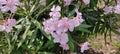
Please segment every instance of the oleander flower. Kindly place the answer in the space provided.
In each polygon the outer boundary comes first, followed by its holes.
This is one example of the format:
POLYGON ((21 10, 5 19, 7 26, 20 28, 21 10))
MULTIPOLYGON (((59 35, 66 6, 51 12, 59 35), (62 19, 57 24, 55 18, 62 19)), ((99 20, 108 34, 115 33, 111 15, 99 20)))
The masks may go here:
POLYGON ((117 0, 117 4, 120 5, 120 0, 117 0))
POLYGON ((77 15, 76 14, 76 18, 75 16, 74 18, 69 20, 68 22, 69 26, 68 29, 72 32, 73 31, 75 27, 79 26, 84 20, 82 19, 82 15, 78 10, 76 7, 75 11, 77 15))
POLYGON ((105 13, 106 14, 114 12, 113 11, 113 7, 111 6, 105 6, 105 8, 103 9, 105 13))
POLYGON ((1 11, 5 12, 10 11, 13 13, 15 13, 16 9, 17 11, 17 6, 21 4, 20 3, 19 0, 1 0, 0 3, 0 7, 1 11))
POLYGON ((114 7, 114 13, 120 14, 120 5, 118 5, 114 7))
POLYGON ((54 37, 54 41, 55 43, 66 44, 68 41, 68 37, 67 33, 52 33, 53 39, 54 37))
POLYGON ((54 19, 56 18, 50 18, 49 20, 45 20, 43 23, 45 32, 48 34, 50 34, 56 30, 57 29, 56 25, 57 27, 57 22, 59 22, 54 19))
POLYGON ((2 25, 0 25, 0 31, 6 30, 4 29, 6 28, 2 25))
POLYGON ((61 44, 60 47, 61 47, 65 50, 69 50, 69 48, 68 44, 61 44))
POLYGON ((16 20, 14 19, 8 19, 4 21, 5 30, 7 33, 11 32, 12 27, 16 25, 16 20))
POLYGON ((5 4, 6 0, 0 0, 0 6, 1 8, 2 4, 5 4))
POLYGON ((82 0, 87 6, 90 2, 90 0, 82 0))
POLYGON ((60 48, 61 46, 64 50, 68 50, 69 49, 69 45, 68 47, 67 42, 69 41, 67 32, 68 30, 72 32, 73 31, 75 27, 79 26, 84 20, 82 19, 82 15, 78 10, 77 8, 75 11, 77 13, 76 17, 75 17, 72 19, 70 19, 66 17, 64 17, 60 19, 61 15, 60 13, 61 9, 61 7, 59 6, 55 6, 55 5, 51 8, 51 12, 49 14, 51 18, 47 20, 46 20, 43 22, 44 30, 47 34, 51 34, 54 40, 53 39, 54 43, 60 43, 60 48))
MULTIPOLYGON (((47 34, 51 34, 54 39, 54 43, 67 44, 68 41, 68 36, 66 32, 67 32, 68 28, 67 28, 67 25, 66 25, 67 23, 65 23, 65 22, 67 22, 67 18, 64 18, 60 20, 56 20, 55 18, 50 18, 49 20, 46 20, 43 22, 43 25, 44 25, 44 29, 47 34), (63 23, 64 22, 64 23, 63 23)), ((63 48, 64 49, 64 48, 63 48)), ((66 49, 66 48, 65 49, 66 49)))
POLYGON ((72 30, 73 32, 75 27, 76 21, 72 19, 71 19, 68 21, 69 27, 68 29, 70 29, 68 30, 72 32, 72 30))
POLYGON ((58 33, 63 32, 67 32, 69 27, 68 20, 70 20, 66 17, 63 18, 59 20, 59 24, 58 25, 59 29, 57 29, 58 31, 58 33))
POLYGON ((75 17, 72 19, 76 21, 75 27, 79 26, 84 20, 82 18, 82 13, 79 12, 77 8, 75 10, 76 14, 77 13, 76 17, 75 17))
POLYGON ((50 17, 58 19, 61 15, 60 13, 61 9, 61 7, 59 6, 52 5, 54 6, 51 8, 51 12, 49 13, 50 17))
POLYGON ((16 25, 16 20, 14 19, 7 19, 7 20, 6 24, 11 27, 12 27, 16 25))
POLYGON ((12 28, 12 27, 16 25, 16 20, 14 19, 5 19, 7 20, 3 20, 2 24, 0 26, 1 30, 0 28, 1 31, 6 31, 7 33, 11 32, 12 28))
POLYGON ((90 43, 86 42, 82 44, 81 47, 81 51, 83 54, 84 51, 89 49, 89 44, 90 43))
POLYGON ((64 0, 64 6, 66 6, 70 5, 73 0, 64 0))

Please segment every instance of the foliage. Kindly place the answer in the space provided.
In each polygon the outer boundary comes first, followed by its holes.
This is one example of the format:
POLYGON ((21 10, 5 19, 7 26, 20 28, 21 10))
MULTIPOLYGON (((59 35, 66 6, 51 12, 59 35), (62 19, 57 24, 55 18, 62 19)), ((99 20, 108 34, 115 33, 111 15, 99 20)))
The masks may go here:
POLYGON ((24 4, 24 6, 18 6, 17 11, 14 13, 8 12, 2 13, 4 12, 0 11, 0 18, 1 20, 5 19, 9 17, 13 17, 17 21, 15 26, 10 33, 6 33, 5 31, 1 31, 0 34, 0 53, 7 54, 26 54, 24 53, 33 54, 66 54, 69 52, 75 52, 80 53, 80 49, 79 44, 87 41, 87 37, 88 39, 90 35, 95 35, 95 36, 99 33, 104 34, 105 41, 106 41, 107 33, 109 33, 110 34, 109 37, 111 38, 111 32, 115 32, 115 33, 120 34, 118 31, 116 31, 116 28, 119 28, 119 23, 120 17, 119 19, 119 14, 114 13, 106 14, 105 13, 103 9, 105 8, 100 8, 96 5, 102 1, 106 2, 105 3, 105 5, 114 6, 116 5, 116 0, 90 0, 90 4, 87 5, 82 2, 82 0, 76 0, 72 1, 72 3, 68 6, 64 6, 64 4, 63 0, 46 0, 46 6, 45 6, 40 3, 39 4, 39 0, 21 0, 20 2, 24 4), (82 14, 82 18, 84 19, 84 22, 79 26, 75 28, 73 32, 68 31, 67 33, 69 38, 68 44, 70 48, 68 49, 70 50, 63 50, 59 45, 59 43, 54 43, 52 35, 48 34, 44 31, 44 27, 42 21, 43 23, 44 19, 49 19, 50 17, 48 13, 49 13, 53 5, 57 5, 61 6, 61 17, 63 17, 65 16, 71 19, 72 18, 76 15, 74 10, 77 8, 79 8, 79 10, 82 14))

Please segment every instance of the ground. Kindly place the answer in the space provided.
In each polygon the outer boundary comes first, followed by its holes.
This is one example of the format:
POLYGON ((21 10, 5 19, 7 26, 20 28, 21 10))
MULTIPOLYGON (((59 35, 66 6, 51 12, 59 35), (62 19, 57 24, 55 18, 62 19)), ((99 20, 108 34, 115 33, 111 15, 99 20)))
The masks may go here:
MULTIPOLYGON (((98 35, 95 37, 95 36, 91 36, 90 39, 88 39, 89 44, 90 43, 90 46, 95 52, 99 52, 98 54, 120 54, 120 39, 118 39, 116 34, 112 34, 111 41, 109 35, 107 35, 107 39, 106 39, 107 40, 105 45, 105 40, 104 40, 104 36, 103 35, 98 35)), ((97 54, 97 53, 96 53, 97 54)))

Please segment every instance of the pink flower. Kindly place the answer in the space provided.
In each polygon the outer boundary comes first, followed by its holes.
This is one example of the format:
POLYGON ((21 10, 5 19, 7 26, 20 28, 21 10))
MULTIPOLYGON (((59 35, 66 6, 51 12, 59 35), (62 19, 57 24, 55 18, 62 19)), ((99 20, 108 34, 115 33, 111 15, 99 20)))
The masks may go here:
POLYGON ((19 0, 2 0, 4 1, 0 1, 1 5, 6 5, 4 6, 0 6, 1 11, 6 12, 10 10, 13 14, 17 9, 17 7, 16 6, 20 4, 19 0))
POLYGON ((68 29, 72 32, 73 31, 75 27, 79 26, 84 20, 82 18, 82 14, 77 10, 79 9, 75 9, 76 14, 77 13, 76 17, 74 17, 74 18, 69 20, 68 23, 69 25, 68 29))
POLYGON ((86 5, 90 3, 90 0, 82 0, 86 5))
POLYGON ((84 20, 82 18, 82 13, 79 12, 78 9, 75 9, 75 11, 77 14, 77 16, 72 19, 76 21, 75 27, 79 26, 84 20))
POLYGON ((70 5, 73 0, 64 0, 64 5, 66 6, 70 5))
POLYGON ((48 34, 50 34, 57 29, 57 20, 54 19, 56 18, 52 18, 43 22, 45 32, 48 34))
POLYGON ((69 46, 66 44, 61 44, 60 46, 65 50, 69 50, 69 46))
POLYGON ((0 25, 0 31, 6 30, 4 29, 6 28, 2 25, 0 25))
POLYGON ((117 0, 117 4, 120 4, 120 0, 117 0))
POLYGON ((105 8, 103 9, 105 13, 106 14, 114 12, 113 11, 113 7, 111 6, 105 6, 105 8))
POLYGON ((114 7, 114 13, 120 14, 120 5, 118 5, 114 7))
POLYGON ((12 28, 12 27, 16 25, 16 20, 14 19, 8 19, 4 22, 5 30, 8 34, 11 30, 12 28))
POLYGON ((0 26, 2 29, 0 30, 3 30, 7 32, 7 33, 11 32, 12 27, 16 25, 16 20, 14 19, 6 19, 8 20, 3 20, 3 24, 1 25, 0 26))
POLYGON ((54 43, 58 43, 63 44, 61 46, 65 48, 62 49, 66 49, 64 50, 68 49, 68 46, 66 45, 64 44, 67 44, 68 40, 68 36, 66 32, 67 32, 68 28, 68 23, 67 25, 68 18, 62 18, 61 20, 57 20, 54 18, 50 18, 50 19, 43 22, 45 32, 48 34, 51 34, 54 39, 54 43), (66 47, 67 46, 67 49, 66 47))
POLYGON ((68 21, 69 25, 69 28, 68 29, 72 32, 74 30, 76 22, 76 21, 72 19, 68 21))
POLYGON ((69 27, 68 20, 70 20, 66 17, 65 17, 60 20, 59 21, 58 27, 59 27, 58 31, 65 32, 67 32, 69 27))
POLYGON ((5 4, 6 0, 0 0, 0 6, 1 8, 2 4, 5 4))
POLYGON ((12 27, 16 25, 16 20, 14 19, 7 19, 6 25, 7 23, 7 25, 12 27))
POLYGON ((51 8, 51 12, 49 14, 52 18, 56 18, 57 19, 61 16, 60 11, 61 11, 61 7, 59 6, 55 6, 55 5, 51 8))
POLYGON ((82 15, 78 10, 78 9, 75 10, 77 14, 76 17, 72 18, 74 19, 70 19, 66 17, 65 17, 61 19, 59 19, 61 15, 60 13, 61 9, 61 7, 60 6, 56 6, 54 5, 51 9, 51 10, 50 14, 49 14, 51 18, 47 20, 46 20, 43 22, 44 30, 47 34, 51 34, 54 39, 54 43, 60 43, 60 45, 64 50, 68 50, 69 48, 69 46, 67 44, 68 40, 69 42, 67 32, 69 30, 72 32, 73 31, 75 27, 79 26, 84 20, 82 19, 82 15))
POLYGON ((68 41, 68 35, 65 33, 52 33, 53 39, 54 37, 54 41, 55 43, 66 44, 68 41))
POLYGON ((79 18, 83 17, 81 15, 83 14, 79 12, 77 8, 75 10, 76 14, 77 12, 77 17, 81 17, 79 18))
POLYGON ((89 49, 89 44, 90 43, 86 42, 82 44, 81 47, 81 51, 83 54, 84 51, 89 49))

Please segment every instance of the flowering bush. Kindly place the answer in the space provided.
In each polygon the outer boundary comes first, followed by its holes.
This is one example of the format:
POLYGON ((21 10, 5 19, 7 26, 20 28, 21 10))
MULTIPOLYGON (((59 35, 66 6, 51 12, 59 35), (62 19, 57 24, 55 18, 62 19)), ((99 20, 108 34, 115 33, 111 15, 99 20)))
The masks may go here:
POLYGON ((87 41, 87 37, 88 39, 90 35, 95 35, 96 37, 97 33, 99 33, 104 34, 105 42, 106 42, 107 33, 110 34, 109 36, 111 39, 111 32, 117 33, 116 34, 120 35, 119 31, 115 29, 119 28, 120 24, 119 23, 120 17, 119 19, 120 9, 120 0, 0 0, 0 53, 5 54, 45 54, 43 53, 52 54, 77 54, 84 53, 84 51, 89 49, 90 42, 89 44, 87 41))

